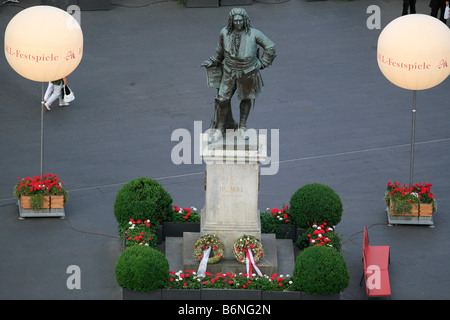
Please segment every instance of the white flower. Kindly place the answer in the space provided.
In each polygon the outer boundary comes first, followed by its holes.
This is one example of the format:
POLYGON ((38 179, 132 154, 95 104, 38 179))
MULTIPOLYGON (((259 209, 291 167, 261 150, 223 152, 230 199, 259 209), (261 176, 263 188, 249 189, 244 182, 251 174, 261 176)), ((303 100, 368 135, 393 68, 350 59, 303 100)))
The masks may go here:
POLYGON ((197 208, 196 208, 192 206, 191 205, 191 209, 194 211, 197 211, 197 208))

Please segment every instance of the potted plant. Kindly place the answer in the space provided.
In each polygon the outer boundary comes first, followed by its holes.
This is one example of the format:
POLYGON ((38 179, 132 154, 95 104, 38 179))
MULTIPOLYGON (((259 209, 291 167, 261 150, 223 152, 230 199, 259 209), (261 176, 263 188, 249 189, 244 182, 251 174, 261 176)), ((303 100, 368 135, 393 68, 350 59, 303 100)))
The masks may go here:
POLYGON ((163 187, 163 186, 154 180, 149 178, 142 177, 130 181, 119 190, 116 196, 114 206, 114 214, 119 226, 119 230, 128 224, 131 219, 144 221, 149 218, 155 228, 159 227, 159 225, 172 210, 172 199, 168 192, 163 187))
POLYGON ((420 224, 433 225, 433 215, 437 209, 437 202, 435 196, 431 191, 431 183, 417 183, 412 186, 403 185, 395 181, 387 183, 387 187, 385 192, 384 201, 386 205, 386 210, 389 223, 402 224, 420 224))
POLYGON ((386 204, 389 208, 392 215, 415 215, 413 216, 422 215, 430 216, 437 210, 437 203, 434 195, 431 191, 431 183, 417 183, 411 186, 402 185, 394 180, 392 183, 388 181, 384 199, 386 204))
POLYGON ((169 263, 165 256, 158 250, 150 247, 144 246, 134 245, 122 251, 117 261, 115 271, 116 278, 118 285, 123 288, 123 299, 161 299, 161 289, 168 285, 169 277, 169 263))
POLYGON ((261 296, 262 300, 301 300, 301 292, 294 289, 293 280, 289 275, 285 276, 276 274, 272 274, 271 276, 266 275, 251 280, 251 282, 247 285, 251 288, 261 290, 261 296))
POLYGON ((331 187, 317 183, 314 183, 305 185, 297 190, 291 197, 290 202, 290 214, 296 225, 301 228, 307 228, 317 221, 325 221, 332 225, 337 225, 340 221, 342 216, 343 208, 340 198, 331 187))
POLYGON ((261 224, 261 232, 266 233, 274 233, 277 239, 290 239, 295 241, 297 237, 297 227, 292 221, 290 214, 288 205, 282 205, 282 209, 274 208, 273 209, 267 208, 265 212, 261 212, 260 216, 261 224))
POLYGON ((310 246, 324 246, 331 247, 339 251, 340 251, 341 247, 341 236, 335 232, 334 227, 330 226, 326 222, 320 223, 322 224, 315 223, 302 234, 298 239, 296 243, 297 248, 301 250, 310 246))
POLYGON ((184 232, 200 232, 200 215, 195 207, 186 208, 184 207, 173 206, 173 210, 168 214, 162 224, 162 236, 164 240, 167 237, 182 237, 184 232))
MULTIPOLYGON (((39 213, 45 213, 45 216, 49 216, 49 213, 57 213, 58 216, 64 213, 59 211, 50 209, 62 209, 67 201, 68 195, 67 191, 63 188, 63 184, 56 175, 50 174, 41 176, 36 176, 19 179, 15 186, 13 194, 19 201, 20 208, 23 210, 27 210, 27 216, 40 216, 39 213)), ((21 215, 25 215, 25 212, 21 212, 21 215)))
POLYGON ((302 299, 313 299, 317 298, 322 299, 336 299, 340 297, 340 292, 349 286, 349 273, 344 259, 340 252, 329 247, 323 246, 312 246, 303 250, 297 258, 294 265, 293 280, 295 288, 300 291, 304 292, 302 299))

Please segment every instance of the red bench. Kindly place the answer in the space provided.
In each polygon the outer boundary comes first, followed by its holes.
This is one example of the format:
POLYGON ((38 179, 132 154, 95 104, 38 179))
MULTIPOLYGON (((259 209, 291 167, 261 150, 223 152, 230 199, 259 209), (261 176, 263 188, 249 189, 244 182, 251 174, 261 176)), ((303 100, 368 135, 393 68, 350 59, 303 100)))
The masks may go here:
POLYGON ((366 287, 366 294, 370 297, 375 297, 390 296, 391 294, 389 278, 388 265, 390 261, 390 250, 389 246, 373 246, 369 245, 369 239, 366 225, 364 227, 363 252, 363 259, 364 269, 360 284, 361 286, 363 279, 366 287))

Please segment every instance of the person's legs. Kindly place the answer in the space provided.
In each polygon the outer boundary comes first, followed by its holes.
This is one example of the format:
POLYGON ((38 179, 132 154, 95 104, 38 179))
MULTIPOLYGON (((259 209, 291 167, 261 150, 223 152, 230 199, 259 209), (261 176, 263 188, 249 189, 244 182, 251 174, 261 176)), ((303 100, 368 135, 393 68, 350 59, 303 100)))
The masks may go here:
POLYGON ((62 85, 54 85, 53 87, 53 91, 49 98, 44 104, 44 105, 49 112, 51 110, 50 107, 55 100, 59 98, 60 100, 61 98, 61 89, 62 85))

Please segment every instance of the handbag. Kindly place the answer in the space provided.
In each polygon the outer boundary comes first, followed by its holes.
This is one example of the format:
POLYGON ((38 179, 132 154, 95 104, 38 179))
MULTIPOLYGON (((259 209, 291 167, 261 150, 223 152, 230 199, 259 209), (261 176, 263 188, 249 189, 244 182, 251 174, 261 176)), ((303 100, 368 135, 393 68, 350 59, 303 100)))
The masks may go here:
POLYGON ((444 19, 448 19, 450 16, 450 10, 449 5, 446 5, 444 16, 444 19))
POLYGON ((66 103, 72 102, 75 98, 74 94, 70 87, 67 85, 65 85, 64 88, 63 92, 64 96, 63 98, 66 103))

